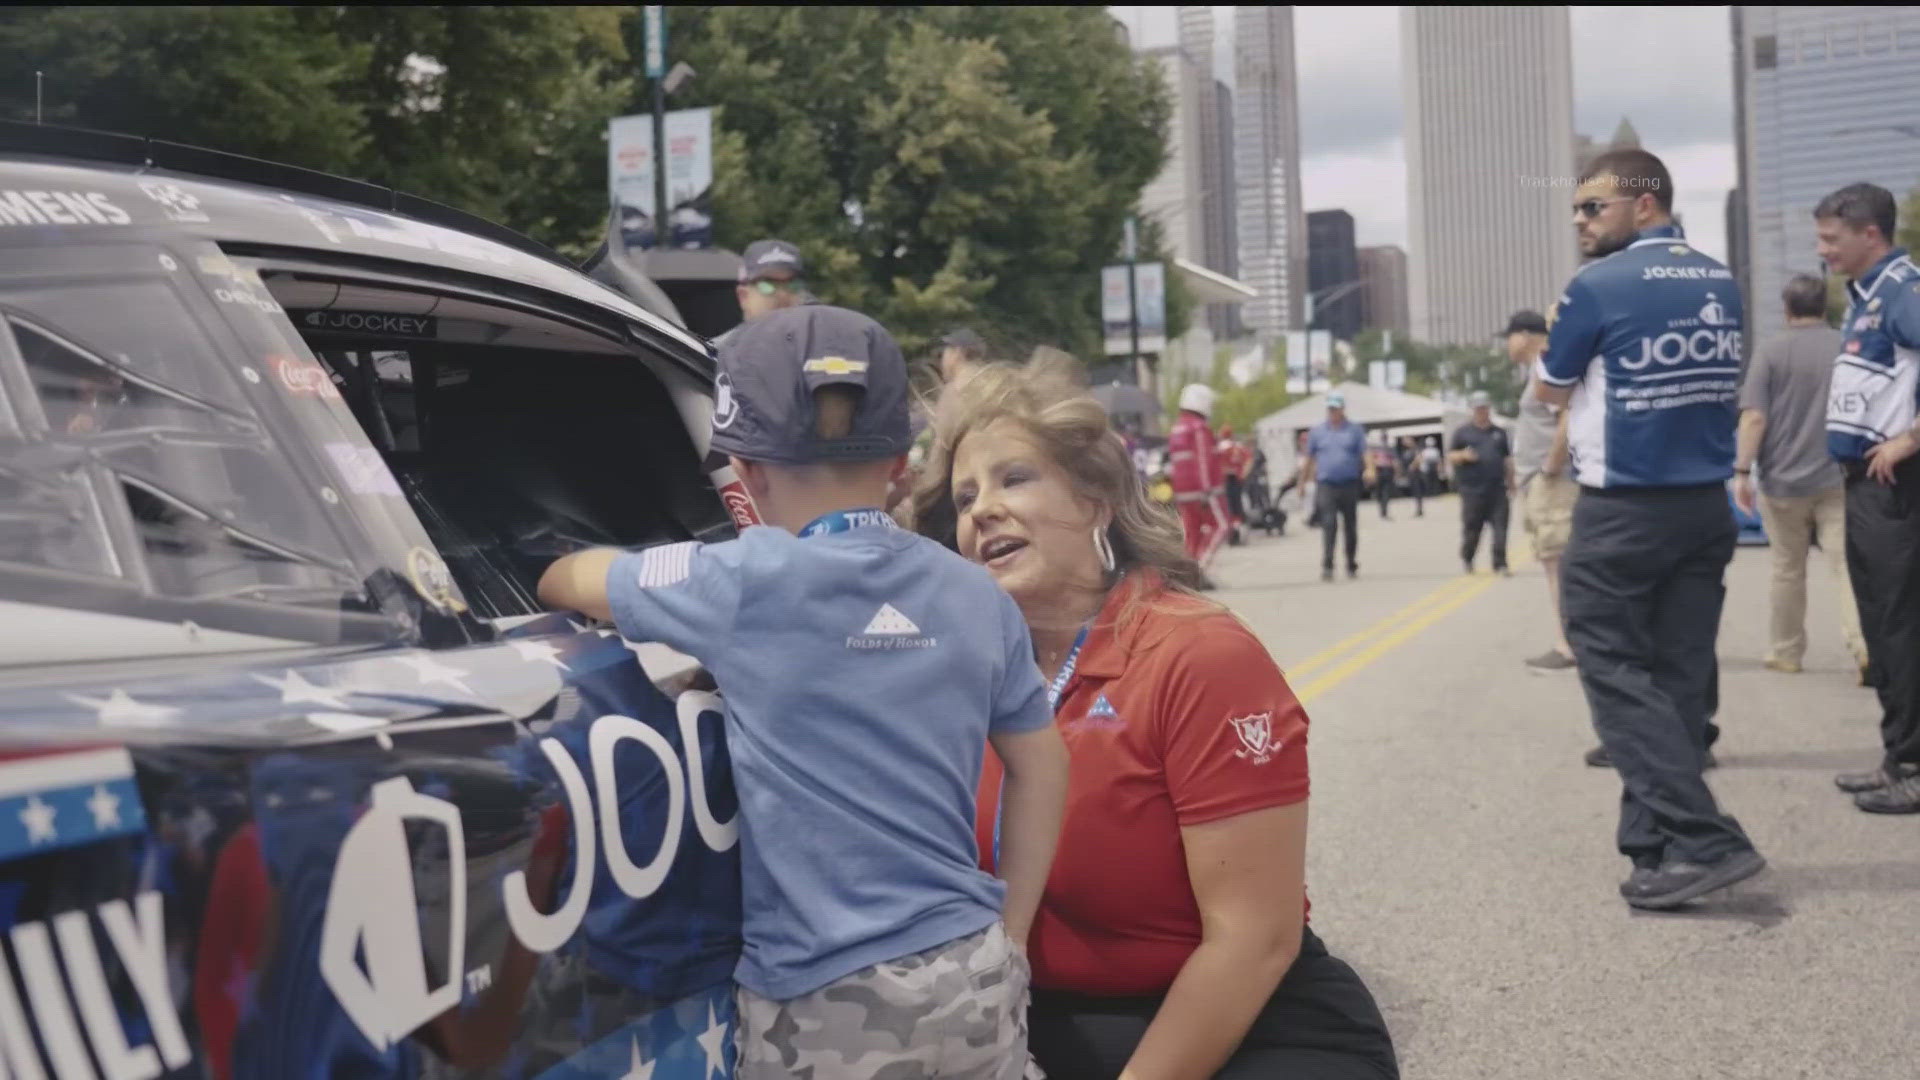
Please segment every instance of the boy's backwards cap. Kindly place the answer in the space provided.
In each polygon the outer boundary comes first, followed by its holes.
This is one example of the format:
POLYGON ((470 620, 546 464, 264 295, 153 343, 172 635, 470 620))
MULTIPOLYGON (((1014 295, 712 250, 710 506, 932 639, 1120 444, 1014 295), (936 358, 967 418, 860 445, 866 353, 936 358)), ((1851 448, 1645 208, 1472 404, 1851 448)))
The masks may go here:
POLYGON ((748 460, 801 464, 819 461, 879 459, 906 453, 911 445, 908 374, 903 355, 887 331, 871 318, 844 308, 814 304, 776 311, 740 327, 719 348, 712 449, 748 460), (816 434, 813 391, 828 385, 848 385, 863 391, 847 437, 821 440, 816 434))

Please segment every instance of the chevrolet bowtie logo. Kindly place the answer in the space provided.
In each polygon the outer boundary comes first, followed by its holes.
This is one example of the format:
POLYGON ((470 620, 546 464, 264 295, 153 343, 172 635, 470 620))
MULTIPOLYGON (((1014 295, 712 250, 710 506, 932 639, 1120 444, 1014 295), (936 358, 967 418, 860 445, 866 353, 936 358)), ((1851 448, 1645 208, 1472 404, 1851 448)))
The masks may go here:
POLYGON ((842 357, 831 356, 810 359, 802 366, 805 372, 840 376, 866 372, 869 363, 865 361, 857 361, 842 357))

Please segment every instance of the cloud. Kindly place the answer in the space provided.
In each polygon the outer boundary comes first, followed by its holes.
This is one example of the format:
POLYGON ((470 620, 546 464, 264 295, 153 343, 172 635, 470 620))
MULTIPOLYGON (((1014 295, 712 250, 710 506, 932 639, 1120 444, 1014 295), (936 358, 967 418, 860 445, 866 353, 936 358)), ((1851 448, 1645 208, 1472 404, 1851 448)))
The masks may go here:
POLYGON ((1398 8, 1390 7, 1294 7, 1296 69, 1300 100, 1302 156, 1385 149, 1400 138, 1404 124, 1401 92, 1398 8))
POLYGON ((1407 241, 1406 165, 1401 140, 1397 137, 1368 150, 1345 151, 1307 156, 1302 161, 1303 202, 1308 210, 1343 208, 1355 216, 1355 237, 1357 246, 1392 244, 1405 248, 1407 241))
POLYGON ((1574 44, 1575 130, 1602 140, 1611 135, 1623 116, 1631 120, 1646 148, 1662 156, 1673 148, 1715 142, 1733 143, 1731 30, 1728 7, 1577 7, 1570 9, 1574 44))

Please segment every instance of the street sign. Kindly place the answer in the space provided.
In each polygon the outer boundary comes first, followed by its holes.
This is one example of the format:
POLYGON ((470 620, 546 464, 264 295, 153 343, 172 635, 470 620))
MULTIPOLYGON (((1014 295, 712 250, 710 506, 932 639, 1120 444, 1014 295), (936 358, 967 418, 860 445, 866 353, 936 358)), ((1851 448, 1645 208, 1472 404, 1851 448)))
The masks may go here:
POLYGON ((664 7, 660 5, 644 5, 645 71, 647 77, 657 79, 663 77, 666 71, 665 60, 665 30, 664 7))

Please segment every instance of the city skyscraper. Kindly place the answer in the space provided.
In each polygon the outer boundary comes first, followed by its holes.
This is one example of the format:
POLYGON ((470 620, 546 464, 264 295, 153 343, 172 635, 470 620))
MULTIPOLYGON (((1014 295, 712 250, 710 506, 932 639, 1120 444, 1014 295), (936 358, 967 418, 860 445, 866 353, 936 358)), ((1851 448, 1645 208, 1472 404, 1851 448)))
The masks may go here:
POLYGON ((1408 333, 1409 324, 1407 294, 1407 255, 1399 246, 1383 245, 1359 248, 1356 254, 1362 282, 1362 328, 1389 330, 1402 335, 1408 333))
MULTIPOLYGON (((1212 204, 1220 209, 1218 248, 1214 249, 1218 263, 1212 267, 1229 277, 1237 277, 1240 271, 1238 255, 1238 219, 1235 180, 1235 161, 1233 133, 1233 94, 1225 83, 1216 81, 1217 130, 1221 133, 1217 174, 1209 187, 1212 204)), ((1218 341, 1240 337, 1244 329, 1241 304, 1208 304, 1209 318, 1213 334, 1218 341)))
POLYGON ((1234 161, 1237 193, 1239 278, 1259 294, 1243 307, 1247 324, 1265 341, 1302 325, 1306 277, 1306 234, 1301 192, 1298 104, 1292 7, 1235 7, 1234 161))
MULTIPOLYGON (((1182 6, 1177 8, 1179 46, 1197 70, 1204 97, 1198 131, 1201 189, 1197 196, 1204 240, 1193 261, 1230 278, 1237 274, 1234 237, 1233 136, 1230 93, 1215 72, 1216 28, 1211 6, 1182 6)), ((1214 338, 1232 338, 1238 328, 1237 304, 1208 304, 1205 315, 1214 338)))
POLYGON ((1732 10, 1739 182, 1745 210, 1728 216, 1744 219, 1745 241, 1739 247, 1745 264, 1749 343, 1785 328, 1781 291, 1793 273, 1821 274, 1812 211, 1823 197, 1846 184, 1863 181, 1885 187, 1901 201, 1920 183, 1920 7, 1735 6, 1732 10))
POLYGON ((1515 308, 1547 309, 1576 268, 1576 248, 1568 214, 1573 169, 1572 64, 1569 15, 1566 7, 1408 7, 1401 8, 1409 211, 1410 333, 1436 343, 1485 343, 1495 336, 1515 308))
POLYGON ((1307 213, 1309 255, 1308 287, 1312 295, 1311 313, 1307 321, 1308 328, 1328 330, 1335 339, 1351 341, 1361 328, 1364 303, 1355 239, 1354 218, 1346 210, 1332 209, 1307 213))
POLYGON ((1177 45, 1142 50, 1160 67, 1173 108, 1167 129, 1167 158, 1159 174, 1143 190, 1139 201, 1142 214, 1160 222, 1169 255, 1205 266, 1207 239, 1204 216, 1205 186, 1203 124, 1214 115, 1212 84, 1186 50, 1177 45))

